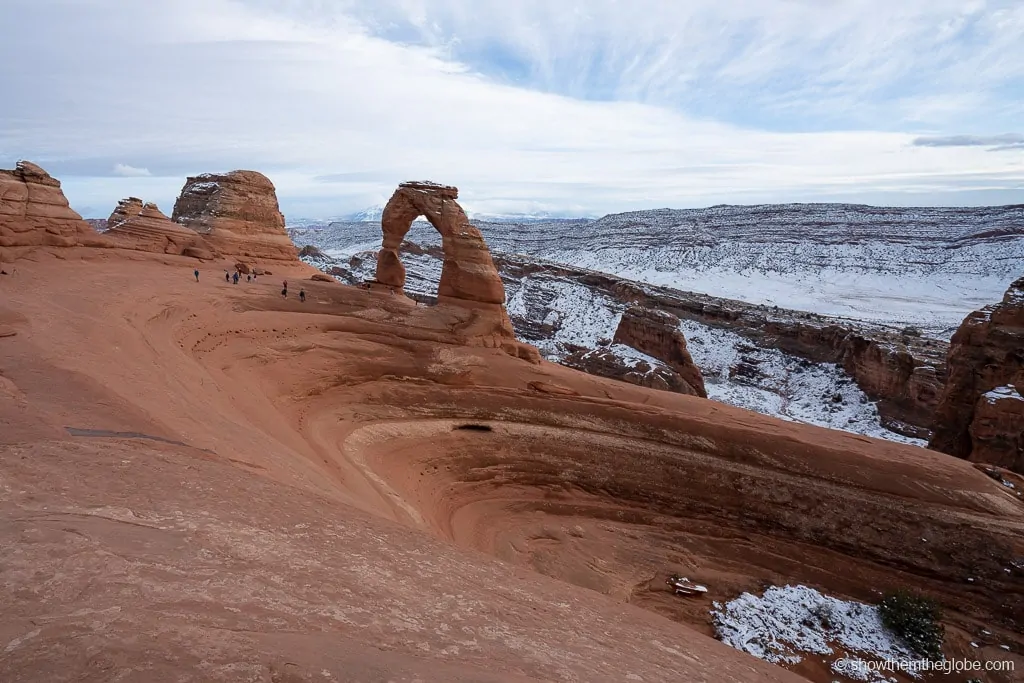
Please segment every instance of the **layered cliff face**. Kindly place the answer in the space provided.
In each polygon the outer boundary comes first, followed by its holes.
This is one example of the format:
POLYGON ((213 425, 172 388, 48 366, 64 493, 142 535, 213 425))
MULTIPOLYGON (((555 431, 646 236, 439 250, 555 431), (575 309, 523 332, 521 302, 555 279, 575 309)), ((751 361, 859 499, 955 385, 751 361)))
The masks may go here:
POLYGON ((37 165, 26 161, 20 161, 14 170, 0 170, 0 261, 13 260, 36 248, 46 247, 100 246, 104 241, 79 214, 71 209, 58 181, 37 165))
POLYGON ((172 216, 173 221, 200 234, 211 248, 226 257, 259 261, 297 261, 297 251, 286 233, 284 217, 279 208, 274 186, 266 176, 254 171, 237 170, 224 174, 205 174, 189 178, 175 204, 172 216))
POLYGON ((215 254, 198 233, 172 221, 160 211, 156 204, 142 202, 140 198, 130 197, 120 201, 106 223, 107 227, 106 235, 114 238, 122 245, 128 248, 156 253, 191 256, 202 259, 213 259, 215 254))
POLYGON ((614 335, 614 341, 631 347, 660 360, 677 373, 688 390, 680 392, 707 398, 703 377, 694 362, 687 348, 686 340, 680 329, 680 321, 676 316, 659 310, 634 306, 624 311, 614 335))
POLYGON ((949 378, 936 411, 935 432, 929 447, 960 457, 1001 466, 1024 474, 1024 371, 1024 277, 1011 284, 1001 302, 969 314, 953 337, 948 358, 949 378))

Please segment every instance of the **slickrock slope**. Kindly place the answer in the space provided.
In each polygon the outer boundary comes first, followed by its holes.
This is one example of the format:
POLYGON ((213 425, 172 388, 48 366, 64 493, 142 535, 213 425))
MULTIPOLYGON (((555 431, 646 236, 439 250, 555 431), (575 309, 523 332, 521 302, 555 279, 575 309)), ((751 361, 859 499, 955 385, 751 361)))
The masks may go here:
POLYGON ((936 413, 936 429, 930 447, 973 461, 998 465, 1024 474, 1024 339, 1024 278, 1019 278, 1009 288, 1001 301, 970 314, 953 337, 948 360, 949 378, 936 413))
POLYGON ((206 174, 188 178, 174 207, 171 220, 199 233, 210 247, 225 257, 255 261, 297 261, 297 251, 284 229, 285 221, 279 209, 275 188, 266 176, 254 171, 237 170, 224 174, 206 174))
MULTIPOLYGON (((1016 659, 1024 643, 1024 506, 1010 491, 960 459, 927 450, 782 421, 691 396, 630 386, 549 363, 529 363, 466 338, 474 309, 456 305, 418 306, 407 298, 340 284, 304 281, 307 301, 280 297, 278 282, 225 284, 218 268, 196 280, 168 256, 112 251, 109 258, 21 263, 16 280, 0 278, 0 322, 17 333, 0 339, 0 573, 0 680, 245 681, 803 681, 711 639, 710 604, 771 584, 803 583, 842 597, 878 602, 877 591, 909 585, 944 605, 949 657, 1016 659), (664 578, 675 571, 709 587, 706 596, 682 599, 668 591, 664 578), (969 646, 982 630, 993 653, 969 646)), ((817 658, 795 669, 815 682, 838 680, 817 658)), ((282 278, 302 276, 304 267, 281 265, 282 278)))
POLYGON ((153 203, 143 203, 141 199, 130 197, 121 200, 107 221, 106 235, 113 237, 130 248, 159 253, 190 256, 207 260, 213 259, 215 255, 199 234, 172 221, 153 203))
POLYGON ((58 181, 37 165, 21 160, 13 171, 0 169, 0 262, 14 260, 40 247, 100 246, 104 241, 81 216, 71 209, 58 181))

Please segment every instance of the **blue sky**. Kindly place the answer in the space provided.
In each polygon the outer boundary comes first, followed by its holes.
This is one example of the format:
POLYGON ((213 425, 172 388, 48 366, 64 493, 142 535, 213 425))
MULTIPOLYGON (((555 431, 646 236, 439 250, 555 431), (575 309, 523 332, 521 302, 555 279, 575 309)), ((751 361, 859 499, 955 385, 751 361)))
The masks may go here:
POLYGON ((245 168, 263 171, 277 184, 283 209, 292 217, 336 216, 384 201, 399 180, 427 178, 460 186, 467 209, 488 213, 545 212, 582 216, 645 208, 792 201, 839 201, 907 205, 1024 203, 1024 3, 1013 0, 560 0, 35 0, 0 3, 0 82, 6 105, 0 112, 0 168, 23 158, 38 162, 62 180, 72 205, 85 215, 106 216, 119 198, 133 194, 159 203, 168 214, 187 174, 245 168))

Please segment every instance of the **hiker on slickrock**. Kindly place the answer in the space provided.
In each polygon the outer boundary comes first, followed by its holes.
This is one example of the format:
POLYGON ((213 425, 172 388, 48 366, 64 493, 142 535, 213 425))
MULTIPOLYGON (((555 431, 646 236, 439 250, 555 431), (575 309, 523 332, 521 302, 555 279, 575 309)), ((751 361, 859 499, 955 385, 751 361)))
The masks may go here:
POLYGON ((287 298, 287 281, 283 281, 283 288, 281 292, 283 297, 287 298))
POLYGON ((306 297, 305 294, 304 289, 300 289, 299 296, 300 302, 304 302, 306 297))
POLYGON ((199 282, 199 277, 200 273, 198 269, 195 269, 194 271, 194 275, 196 282, 199 282))

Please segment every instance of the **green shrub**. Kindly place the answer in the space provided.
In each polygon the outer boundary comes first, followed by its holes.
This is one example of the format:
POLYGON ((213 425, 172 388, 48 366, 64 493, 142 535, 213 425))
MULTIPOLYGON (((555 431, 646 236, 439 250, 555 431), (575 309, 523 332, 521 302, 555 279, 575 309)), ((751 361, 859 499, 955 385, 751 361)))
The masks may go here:
POLYGON ((887 594, 879 606, 879 612, 883 624, 903 640, 912 651, 933 661, 942 659, 942 646, 944 635, 944 628, 941 622, 941 611, 935 602, 918 594, 903 590, 887 594))

